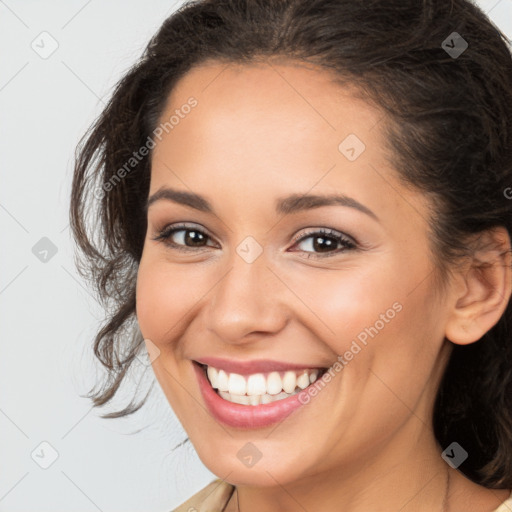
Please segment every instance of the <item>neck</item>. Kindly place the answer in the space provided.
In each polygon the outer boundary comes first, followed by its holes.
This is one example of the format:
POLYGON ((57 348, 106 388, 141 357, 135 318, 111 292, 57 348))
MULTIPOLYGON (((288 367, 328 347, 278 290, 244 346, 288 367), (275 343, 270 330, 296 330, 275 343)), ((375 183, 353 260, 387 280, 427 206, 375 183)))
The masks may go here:
POLYGON ((383 510, 396 510, 402 512, 448 512, 447 502, 449 471, 447 465, 440 456, 441 450, 436 441, 432 432, 414 415, 400 432, 378 453, 374 453, 371 459, 353 461, 345 467, 310 475, 294 482, 276 482, 275 486, 268 487, 238 486, 228 511, 237 511, 237 499, 240 512, 273 511, 321 510, 325 512, 365 512, 376 509, 383 510), (404 438, 408 438, 410 443, 404 443, 404 438))

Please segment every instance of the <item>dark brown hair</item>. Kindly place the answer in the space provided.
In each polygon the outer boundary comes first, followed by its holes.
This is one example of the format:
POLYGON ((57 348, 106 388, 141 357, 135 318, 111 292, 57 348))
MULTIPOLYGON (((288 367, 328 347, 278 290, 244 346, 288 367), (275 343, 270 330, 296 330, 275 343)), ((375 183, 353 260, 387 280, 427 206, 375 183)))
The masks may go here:
MULTIPOLYGON (((465 0, 221 0, 188 2, 165 21, 140 58, 118 84, 108 104, 77 149, 70 215, 73 234, 81 251, 76 263, 81 274, 91 281, 109 315, 94 341, 95 354, 107 370, 105 381, 90 394, 96 406, 106 405, 114 396, 142 345, 135 317, 135 284, 146 231, 145 204, 149 190, 151 152, 127 170, 126 164, 153 134, 171 89, 188 70, 210 59, 233 63, 249 63, 257 59, 286 58, 316 64, 355 86, 365 99, 379 106, 385 114, 384 130, 394 164, 403 182, 426 193, 434 206, 429 223, 432 236, 433 257, 442 277, 459 257, 468 253, 467 237, 500 225, 512 230, 512 202, 504 191, 512 185, 512 61, 507 39, 475 5, 465 0), (123 177, 113 185, 112 178, 124 167, 123 177)), ((470 455, 459 469, 476 482, 495 488, 512 488, 512 306, 510 302, 500 321, 476 343, 454 347, 435 404, 433 428, 442 448, 456 440, 470 455)), ((141 407, 133 402, 110 417, 128 414, 141 407)))

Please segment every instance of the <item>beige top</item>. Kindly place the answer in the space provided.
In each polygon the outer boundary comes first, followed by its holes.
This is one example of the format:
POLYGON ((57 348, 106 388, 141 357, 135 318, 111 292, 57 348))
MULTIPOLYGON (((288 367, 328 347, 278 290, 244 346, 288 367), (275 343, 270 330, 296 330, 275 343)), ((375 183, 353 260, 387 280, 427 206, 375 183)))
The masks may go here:
MULTIPOLYGON (((223 512, 230 498, 234 491, 235 487, 220 479, 216 479, 206 486, 184 503, 176 508, 173 512, 223 512)), ((509 498, 496 509, 492 512, 512 512, 512 490, 509 498)))

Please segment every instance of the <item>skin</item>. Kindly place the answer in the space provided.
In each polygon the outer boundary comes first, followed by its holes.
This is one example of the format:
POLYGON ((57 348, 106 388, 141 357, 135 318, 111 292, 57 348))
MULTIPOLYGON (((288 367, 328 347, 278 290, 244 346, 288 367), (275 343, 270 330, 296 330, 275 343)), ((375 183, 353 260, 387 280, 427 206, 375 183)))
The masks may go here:
MULTIPOLYGON (((449 473, 449 511, 491 511, 509 496, 506 490, 488 490, 473 483, 445 463, 431 427, 433 401, 453 343, 474 343, 500 319, 512 290, 508 256, 495 251, 479 253, 496 264, 479 273, 473 260, 458 265, 443 290, 436 287, 428 234, 428 202, 420 192, 404 188, 386 158, 383 113, 356 97, 354 88, 337 85, 327 71, 295 62, 274 60, 242 65, 210 61, 190 70, 173 89, 161 118, 165 121, 193 95, 199 104, 156 143, 153 154, 149 197, 163 186, 201 194, 214 206, 214 215, 164 199, 154 202, 148 209, 148 228, 137 280, 137 317, 142 334, 160 354, 153 362, 154 373, 205 466, 236 487, 241 512, 314 510, 355 512, 371 510, 442 511, 449 473), (275 426, 243 430, 219 424, 207 411, 190 361, 207 355, 240 360, 269 359, 327 367, 348 350, 358 334, 378 320, 396 302, 403 307, 315 398, 275 426), (379 220, 346 205, 325 206, 288 215, 276 214, 273 201, 290 193, 345 194, 371 209, 379 220), (186 253, 154 239, 165 226, 184 221, 208 234, 202 247, 190 247, 186 253), (344 246, 336 244, 327 257, 313 247, 314 236, 295 243, 293 237, 316 231, 308 228, 331 228, 356 240, 359 248, 334 251, 344 246), (349 161, 337 147, 350 134, 355 134, 367 147, 355 161, 349 161), (254 238, 264 251, 253 263, 247 263, 235 250, 248 235, 254 238), (254 443, 263 457, 249 469, 236 456, 247 442, 254 443)), ((506 231, 498 229, 484 239, 503 249, 511 246, 506 231)), ((183 246, 185 232, 174 233, 172 241, 183 246)), ((234 494, 227 510, 238 510, 234 494)))

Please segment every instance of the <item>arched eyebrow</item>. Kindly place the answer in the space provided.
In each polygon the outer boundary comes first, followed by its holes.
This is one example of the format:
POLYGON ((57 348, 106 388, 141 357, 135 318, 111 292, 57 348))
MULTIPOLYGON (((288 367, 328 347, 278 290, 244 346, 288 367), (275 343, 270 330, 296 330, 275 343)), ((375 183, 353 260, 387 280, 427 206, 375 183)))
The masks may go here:
POLYGON ((353 208, 371 217, 379 223, 379 219, 375 213, 367 207, 351 197, 342 194, 320 195, 308 194, 304 195, 298 194, 293 194, 286 197, 276 199, 276 212, 286 215, 302 211, 325 206, 331 206, 335 205, 353 208))
MULTIPOLYGON (((312 194, 291 194, 291 195, 277 199, 275 203, 275 209, 277 213, 284 215, 288 215, 299 212, 320 207, 338 205, 353 208, 369 216, 379 223, 379 219, 375 213, 367 207, 356 200, 343 194, 318 195, 312 194)), ((206 213, 214 214, 214 210, 210 202, 204 197, 195 193, 163 187, 149 197, 146 206, 146 213, 152 204, 160 200, 165 200, 193 208, 199 211, 206 213)))
POLYGON ((195 193, 173 189, 165 187, 161 188, 148 198, 146 206, 146 213, 152 204, 158 201, 163 200, 174 202, 178 204, 184 205, 206 213, 215 213, 210 203, 202 196, 195 193))

